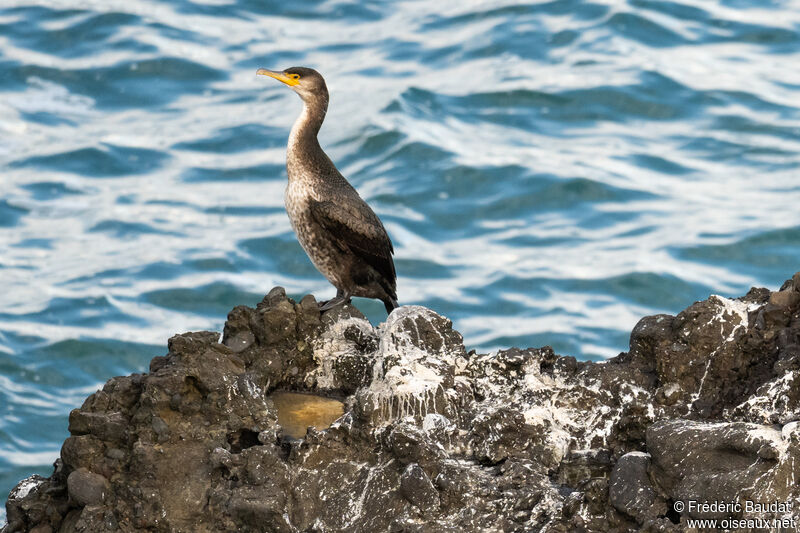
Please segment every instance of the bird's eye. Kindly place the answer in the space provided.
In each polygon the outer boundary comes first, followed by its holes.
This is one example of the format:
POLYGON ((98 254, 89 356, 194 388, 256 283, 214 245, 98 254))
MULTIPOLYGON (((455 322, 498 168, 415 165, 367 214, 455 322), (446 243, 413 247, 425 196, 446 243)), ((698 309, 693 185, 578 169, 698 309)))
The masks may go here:
POLYGON ((290 74, 290 78, 294 79, 296 80, 300 78, 300 75, 295 73, 296 74, 290 74))

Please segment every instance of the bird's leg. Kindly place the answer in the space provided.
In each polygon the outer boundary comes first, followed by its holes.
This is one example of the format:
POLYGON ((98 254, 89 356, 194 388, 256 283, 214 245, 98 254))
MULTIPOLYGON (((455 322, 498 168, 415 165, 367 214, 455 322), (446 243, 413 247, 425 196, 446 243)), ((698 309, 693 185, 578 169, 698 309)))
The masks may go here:
POLYGON ((333 308, 343 303, 347 304, 351 302, 351 297, 348 291, 344 291, 341 289, 337 289, 336 297, 332 299, 325 302, 320 302, 319 310, 322 312, 333 308))
MULTIPOLYGON (((321 301, 318 302, 318 307, 322 307, 326 305, 330 302, 334 300, 332 298, 331 300, 321 301)), ((337 288, 337 291, 336 298, 340 298, 342 296, 343 292, 342 290, 337 288)))

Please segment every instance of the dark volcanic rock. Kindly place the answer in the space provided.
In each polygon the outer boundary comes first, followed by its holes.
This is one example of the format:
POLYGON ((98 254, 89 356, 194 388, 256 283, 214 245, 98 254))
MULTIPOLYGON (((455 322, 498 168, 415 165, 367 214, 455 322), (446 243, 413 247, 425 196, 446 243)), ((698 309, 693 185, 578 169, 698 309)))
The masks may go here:
POLYGON ((410 502, 424 512, 437 510, 440 504, 438 491, 434 486, 427 474, 419 465, 413 463, 408 465, 401 476, 400 483, 400 490, 403 496, 410 502))
POLYGON ((108 480, 101 475, 90 472, 83 468, 81 468, 72 472, 67 479, 67 486, 70 499, 73 503, 80 507, 101 504, 105 499, 110 487, 108 480))
POLYGON ((666 502, 658 498, 658 494, 653 486, 648 474, 651 462, 650 455, 642 452, 631 452, 619 458, 611 474, 609 489, 609 501, 618 510, 640 521, 656 518, 666 507, 666 502))
MULTIPOLYGON (((800 450, 790 446, 791 440, 800 437, 796 423, 785 426, 783 433, 773 427, 741 422, 721 423, 707 423, 684 420, 671 420, 656 423, 648 429, 647 442, 653 461, 651 469, 660 489, 674 501, 705 501, 736 502, 744 499, 754 502, 791 501, 796 488, 795 475, 795 462, 800 456, 800 450)), ((720 511, 703 512, 687 507, 686 513, 694 518, 743 518, 742 512, 720 511)), ((776 518, 780 514, 774 513, 769 518, 776 518)))
POLYGON ((427 309, 410 305, 397 310, 377 329, 354 308, 346 305, 320 315, 314 297, 291 301, 280 287, 272 290, 255 309, 241 306, 230 311, 221 341, 214 332, 187 333, 169 339, 169 354, 153 358, 148 374, 113 378, 69 415, 70 432, 51 478, 35 476, 22 481, 9 496, 7 533, 19 531, 49 532, 390 531, 440 532, 517 531, 683 531, 689 518, 776 518, 799 521, 800 437, 800 277, 798 273, 777 292, 757 288, 736 301, 714 295, 676 315, 645 316, 632 331, 630 351, 599 365, 556 355, 550 348, 505 350, 494 354, 468 354, 449 320, 427 309), (269 394, 276 390, 313 392, 345 399, 345 413, 326 430, 309 429, 303 440, 285 437, 269 394), (749 512, 713 512, 688 506, 693 501, 783 503, 785 507, 749 512))

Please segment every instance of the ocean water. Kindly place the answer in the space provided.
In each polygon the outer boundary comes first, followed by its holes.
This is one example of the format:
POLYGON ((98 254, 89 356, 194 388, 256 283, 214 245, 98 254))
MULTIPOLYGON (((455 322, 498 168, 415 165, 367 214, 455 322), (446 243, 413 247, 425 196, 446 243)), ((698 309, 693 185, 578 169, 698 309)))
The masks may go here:
MULTIPOLYGON (((0 497, 30 473, 48 474, 67 433, 67 413, 111 376, 145 370, 151 357, 165 353, 167 337, 182 331, 221 328, 231 306, 253 305, 276 284, 297 298, 312 291, 321 300, 335 293, 298 246, 283 208, 285 143, 301 101, 276 81, 254 75, 257 67, 311 66, 324 73, 331 93, 331 107, 320 137, 323 147, 382 218, 395 244, 399 302, 425 305, 451 318, 471 349, 551 345, 560 353, 601 360, 626 349, 630 330, 642 315, 678 311, 711 293, 738 297, 752 285, 776 287, 800 267, 800 2, 789 0, 642 0, 285 2, 244 0, 2 0, 0 14, 0 497)), ((385 317, 381 303, 363 300, 356 303, 376 324, 385 317)))

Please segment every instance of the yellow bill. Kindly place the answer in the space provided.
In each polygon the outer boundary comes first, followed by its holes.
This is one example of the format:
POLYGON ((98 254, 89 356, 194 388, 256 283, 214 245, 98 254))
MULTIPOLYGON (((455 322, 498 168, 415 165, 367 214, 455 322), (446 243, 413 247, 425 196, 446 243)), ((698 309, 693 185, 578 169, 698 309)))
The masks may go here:
POLYGON ((282 72, 273 71, 263 68, 259 68, 256 73, 258 75, 263 75, 271 77, 286 84, 290 86, 294 86, 299 84, 299 77, 297 74, 293 74, 288 75, 282 72))

